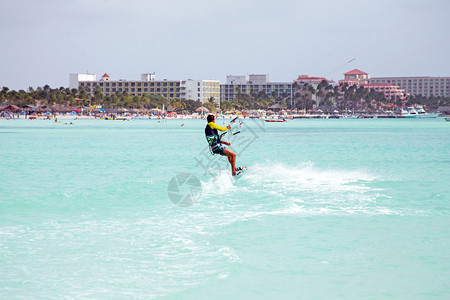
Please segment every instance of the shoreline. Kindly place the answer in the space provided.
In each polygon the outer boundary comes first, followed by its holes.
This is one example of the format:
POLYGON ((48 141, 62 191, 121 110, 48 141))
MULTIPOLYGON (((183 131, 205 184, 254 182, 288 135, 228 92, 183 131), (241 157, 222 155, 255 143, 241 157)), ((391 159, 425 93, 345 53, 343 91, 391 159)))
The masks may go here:
MULTIPOLYGON (((285 118, 284 116, 256 117, 244 117, 240 116, 238 118, 259 120, 269 122, 288 122, 297 119, 354 119, 418 119, 422 120, 433 119, 442 119, 447 120, 448 116, 436 117, 416 117, 394 116, 360 116, 352 115, 348 116, 332 115, 302 115, 300 116, 292 116, 283 121, 279 121, 280 119, 285 118)), ((71 120, 69 121, 80 120, 104 120, 104 119, 92 116, 67 116, 64 115, 60 116, 54 116, 50 117, 44 116, 37 116, 32 118, 21 116, 12 118, 0 117, 0 120, 23 120, 38 121, 36 120, 45 121, 64 121, 71 120)), ((121 117, 115 121, 134 120, 162 120, 166 121, 175 120, 203 120, 202 118, 187 116, 171 118, 131 117, 121 117)), ((218 116, 217 119, 232 119, 239 116, 218 116)))

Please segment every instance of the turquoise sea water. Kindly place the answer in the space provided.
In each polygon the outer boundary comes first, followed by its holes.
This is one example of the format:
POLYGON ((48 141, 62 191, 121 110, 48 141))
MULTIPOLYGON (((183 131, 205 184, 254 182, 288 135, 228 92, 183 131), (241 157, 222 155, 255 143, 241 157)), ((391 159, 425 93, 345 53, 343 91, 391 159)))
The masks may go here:
POLYGON ((154 120, 117 121, 75 120, 73 125, 48 121, 0 120, 0 299, 46 298, 144 299, 163 297, 169 299, 448 299, 450 295, 450 171, 450 124, 441 119, 424 120, 402 119, 368 119, 364 120, 301 120, 263 124, 247 119, 231 142, 238 156, 238 165, 248 165, 248 171, 238 180, 232 179, 226 158, 209 154, 204 136, 205 120, 171 120, 161 124, 154 120), (180 174, 192 174, 202 185, 193 191, 185 184, 179 187, 179 195, 192 195, 193 205, 184 207, 175 205, 169 197, 171 179, 180 174))

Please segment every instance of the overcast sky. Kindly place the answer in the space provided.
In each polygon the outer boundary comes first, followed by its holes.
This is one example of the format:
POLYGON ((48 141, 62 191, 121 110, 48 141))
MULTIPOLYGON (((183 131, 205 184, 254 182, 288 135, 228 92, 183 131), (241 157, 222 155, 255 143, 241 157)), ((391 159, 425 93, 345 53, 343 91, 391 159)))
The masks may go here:
POLYGON ((69 86, 69 73, 109 74, 112 79, 139 80, 142 73, 155 72, 157 79, 210 79, 226 81, 226 75, 270 74, 271 81, 291 81, 302 73, 337 80, 344 78, 342 74, 357 67, 373 76, 450 76, 450 0, 381 0, 375 1, 353 0, 228 0, 224 1, 186 0, 0 0, 2 15, 0 19, 1 44, 0 49, 0 85, 16 90, 48 84, 52 87, 69 86))

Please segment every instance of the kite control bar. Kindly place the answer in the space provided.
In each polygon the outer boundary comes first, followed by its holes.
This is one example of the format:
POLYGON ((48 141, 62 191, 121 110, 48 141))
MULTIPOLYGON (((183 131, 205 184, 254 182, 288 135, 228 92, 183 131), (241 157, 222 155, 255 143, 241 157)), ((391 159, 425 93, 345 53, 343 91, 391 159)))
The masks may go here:
MULTIPOLYGON (((227 131, 226 131, 220 135, 219 136, 218 141, 219 139, 219 143, 220 142, 223 136, 227 133, 229 132, 227 131)), ((230 121, 229 126, 233 123, 239 118, 237 117, 234 118, 230 121)), ((239 133, 240 133, 240 131, 236 131, 238 132, 232 133, 233 136, 239 133)))

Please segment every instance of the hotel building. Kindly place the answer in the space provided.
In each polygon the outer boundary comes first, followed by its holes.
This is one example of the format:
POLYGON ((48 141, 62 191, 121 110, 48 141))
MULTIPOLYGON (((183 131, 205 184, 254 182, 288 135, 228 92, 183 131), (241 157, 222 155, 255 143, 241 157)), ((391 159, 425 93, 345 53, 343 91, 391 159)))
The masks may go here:
POLYGON ((376 92, 383 93, 385 98, 391 100, 397 100, 395 99, 405 100, 409 95, 406 90, 399 86, 389 82, 375 82, 371 79, 369 74, 357 69, 355 69, 343 74, 345 75, 343 80, 339 80, 339 84, 346 84, 350 85, 362 86, 366 89, 372 89, 376 92))
POLYGON ((78 89, 79 87, 79 82, 93 82, 97 81, 97 76, 93 74, 70 74, 69 77, 69 85, 70 89, 78 89))
POLYGON ((227 84, 220 84, 220 97, 221 101, 231 101, 236 98, 239 92, 243 94, 256 94, 260 92, 264 92, 265 94, 270 95, 274 94, 279 97, 288 97, 289 99, 288 103, 292 103, 292 83, 288 82, 269 82, 269 74, 252 74, 248 76, 235 76, 231 75, 227 76, 227 84))
POLYGON ((188 79, 190 80, 183 81, 182 84, 181 98, 185 100, 191 100, 200 101, 203 103, 207 101, 212 98, 216 104, 220 104, 220 81, 212 80, 194 80, 188 79))
POLYGON ((362 84, 368 84, 370 79, 370 75, 367 73, 357 69, 355 69, 343 74, 345 79, 337 81, 341 84, 356 85, 358 86, 362 84))
POLYGON ((384 83, 392 84, 400 87, 413 96, 420 95, 427 97, 431 96, 435 96, 450 97, 450 77, 377 77, 369 80, 369 83, 373 84, 384 83))
MULTIPOLYGON (((305 85, 309 85, 315 89, 318 87, 321 82, 326 81, 329 85, 335 86, 336 82, 329 80, 324 77, 316 77, 309 75, 299 75, 298 78, 293 81, 296 85, 293 90, 293 100, 292 104, 296 106, 299 102, 304 103, 309 101, 310 99, 314 104, 317 108, 319 105, 319 97, 314 93, 308 90, 304 90, 305 85)), ((327 93, 326 89, 324 92, 327 93)))
POLYGON ((309 84, 315 87, 323 81, 325 80, 326 81, 330 84, 334 86, 337 83, 335 82, 327 79, 323 77, 315 77, 308 75, 299 75, 298 78, 293 82, 300 84, 309 84))
POLYGON ((211 80, 189 80, 185 81, 175 80, 165 80, 159 81, 155 80, 155 74, 151 73, 141 74, 141 81, 111 80, 109 75, 105 73, 98 81, 95 75, 87 74, 70 74, 70 88, 84 88, 87 93, 94 94, 96 88, 100 87, 104 95, 108 96, 120 93, 126 92, 130 95, 142 96, 143 95, 161 95, 168 99, 195 100, 199 100, 203 102, 213 96, 216 103, 220 103, 220 82, 211 80))
POLYGON ((408 95, 405 90, 395 85, 387 83, 369 83, 367 84, 362 84, 363 88, 371 90, 372 88, 375 92, 382 93, 383 93, 385 98, 391 100, 397 100, 395 99, 405 100, 408 95))

